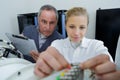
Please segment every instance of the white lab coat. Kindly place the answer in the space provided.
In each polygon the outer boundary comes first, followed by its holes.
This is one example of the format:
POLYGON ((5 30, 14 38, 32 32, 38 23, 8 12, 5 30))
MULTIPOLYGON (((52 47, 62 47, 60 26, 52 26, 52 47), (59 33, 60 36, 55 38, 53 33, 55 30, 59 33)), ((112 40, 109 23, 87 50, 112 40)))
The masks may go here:
POLYGON ((111 56, 108 51, 108 49, 104 46, 102 41, 97 40, 93 39, 89 39, 84 37, 80 45, 75 49, 72 47, 70 42, 69 38, 58 40, 53 41, 51 45, 52 46, 56 48, 65 58, 69 63, 80 63, 87 60, 88 59, 89 59, 97 55, 102 54, 106 54, 110 56, 110 60, 113 61, 112 57, 111 56))

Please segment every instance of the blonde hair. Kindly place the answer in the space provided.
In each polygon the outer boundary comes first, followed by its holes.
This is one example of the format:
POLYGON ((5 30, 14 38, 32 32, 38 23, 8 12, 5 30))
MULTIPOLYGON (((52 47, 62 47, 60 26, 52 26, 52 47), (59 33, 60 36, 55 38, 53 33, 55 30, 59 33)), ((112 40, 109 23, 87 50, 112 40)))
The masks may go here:
POLYGON ((69 17, 74 16, 87 16, 88 20, 88 24, 89 23, 89 19, 88 14, 86 9, 82 7, 74 7, 70 9, 66 12, 66 21, 64 22, 67 22, 69 17))

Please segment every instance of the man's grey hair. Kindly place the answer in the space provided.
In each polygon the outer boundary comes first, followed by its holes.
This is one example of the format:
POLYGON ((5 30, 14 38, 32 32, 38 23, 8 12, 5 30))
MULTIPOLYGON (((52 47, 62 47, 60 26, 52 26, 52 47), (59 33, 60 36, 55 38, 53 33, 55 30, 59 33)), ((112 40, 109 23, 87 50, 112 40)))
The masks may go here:
POLYGON ((43 5, 40 9, 38 13, 38 18, 41 14, 41 13, 43 10, 54 11, 56 15, 56 19, 58 20, 58 12, 55 7, 54 7, 51 5, 43 5))

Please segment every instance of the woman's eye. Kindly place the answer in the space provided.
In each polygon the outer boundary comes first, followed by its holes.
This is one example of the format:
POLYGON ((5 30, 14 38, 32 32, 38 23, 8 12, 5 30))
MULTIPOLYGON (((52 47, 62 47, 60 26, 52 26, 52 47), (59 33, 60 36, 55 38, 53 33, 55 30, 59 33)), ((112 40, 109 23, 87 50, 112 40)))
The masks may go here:
POLYGON ((70 28, 74 28, 74 26, 69 26, 70 28))
POLYGON ((85 26, 81 26, 80 29, 85 29, 85 26))

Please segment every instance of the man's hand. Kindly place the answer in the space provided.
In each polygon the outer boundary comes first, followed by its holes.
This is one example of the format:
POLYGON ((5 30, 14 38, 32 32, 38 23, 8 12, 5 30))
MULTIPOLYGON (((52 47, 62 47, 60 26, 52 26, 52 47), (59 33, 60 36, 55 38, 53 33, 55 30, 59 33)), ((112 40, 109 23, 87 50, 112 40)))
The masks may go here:
POLYGON ((39 53, 36 51, 32 50, 31 52, 30 50, 30 54, 35 61, 37 61, 38 57, 39 57, 39 53))

